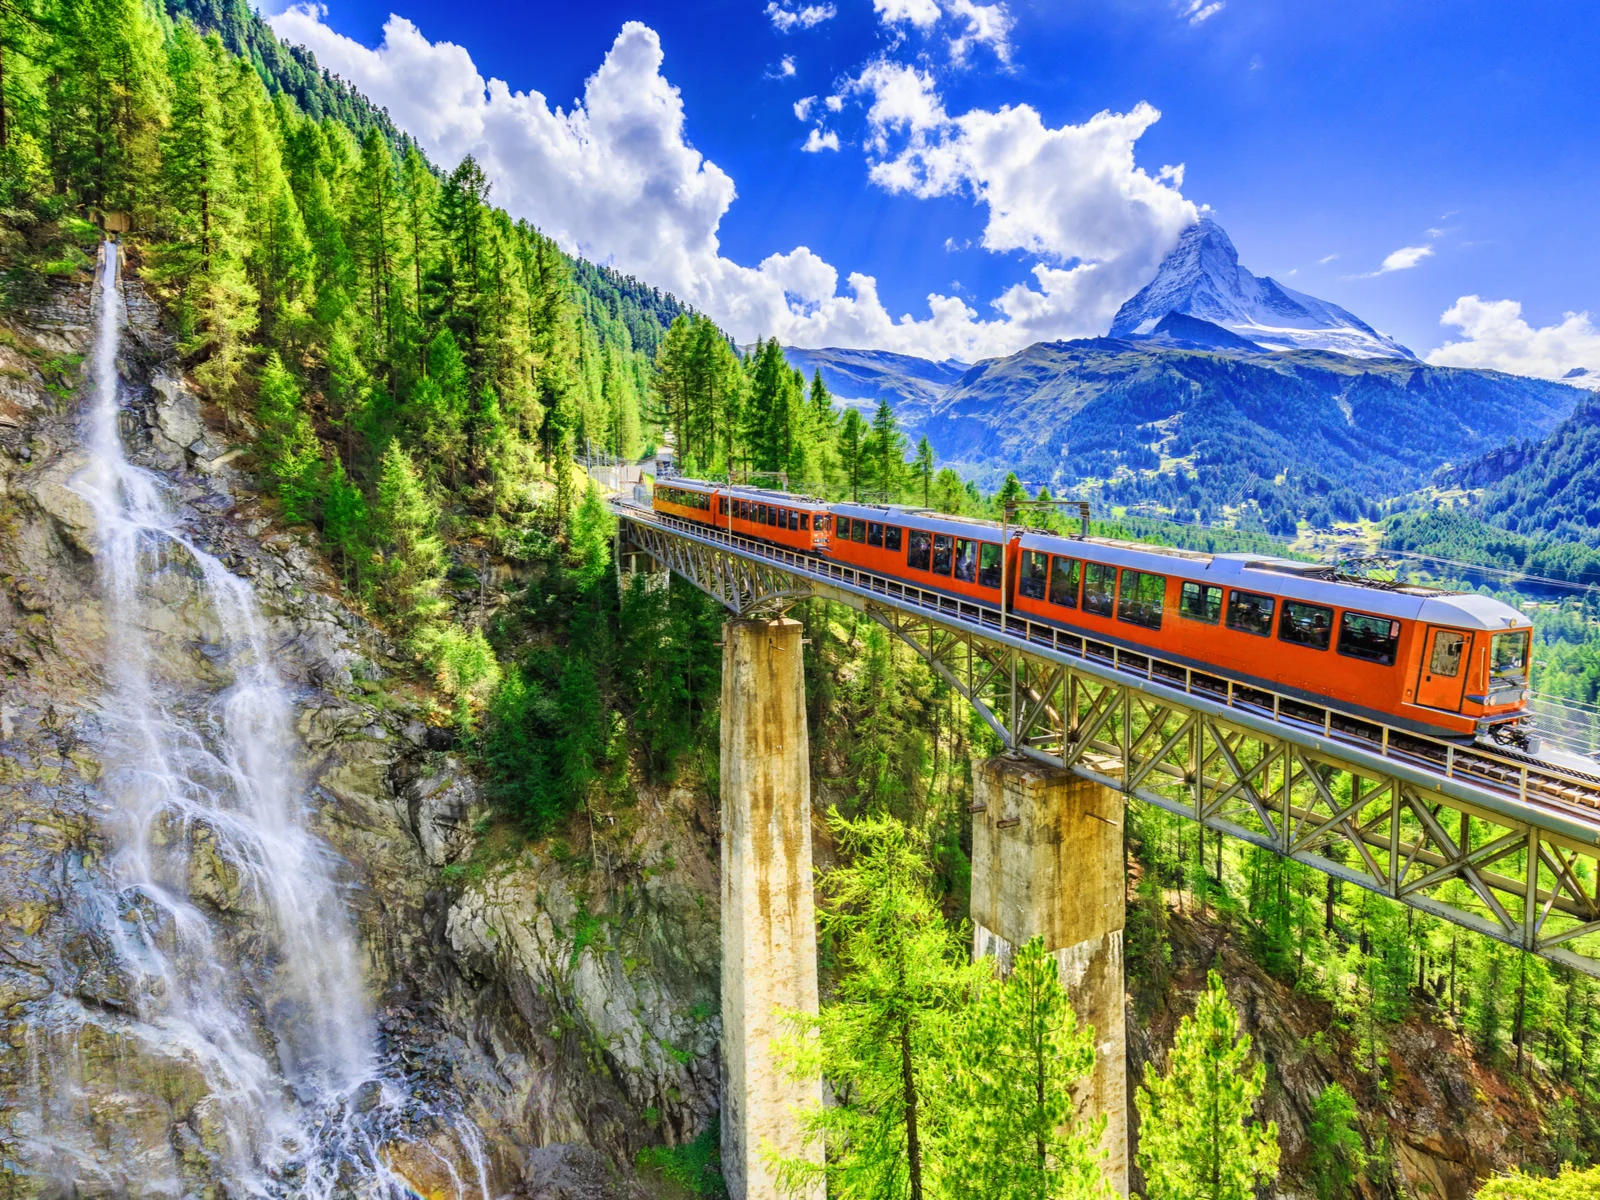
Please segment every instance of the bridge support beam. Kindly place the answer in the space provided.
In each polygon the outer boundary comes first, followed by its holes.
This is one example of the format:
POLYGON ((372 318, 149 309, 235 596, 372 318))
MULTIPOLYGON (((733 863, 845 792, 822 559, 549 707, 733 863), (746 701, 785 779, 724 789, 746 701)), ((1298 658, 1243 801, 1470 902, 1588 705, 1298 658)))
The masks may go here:
POLYGON ((975 955, 989 955, 1008 967, 1013 949, 1038 936, 1052 953, 1080 1023, 1094 1026, 1096 1057, 1092 1076, 1080 1086, 1080 1110, 1088 1117, 1105 1115, 1106 1176, 1119 1196, 1128 1194, 1128 1143, 1123 929, 1125 921, 1124 800, 1118 793, 1062 770, 1025 759, 997 757, 975 764, 973 846, 971 881, 975 955))
MULTIPOLYGON (((776 1010, 818 1011, 818 989, 811 843, 809 758, 803 680, 801 623, 791 620, 740 620, 725 622, 721 701, 722 897, 722 1165, 731 1200, 778 1200, 775 1178, 762 1157, 768 1147, 789 1158, 803 1154, 796 1110, 821 1099, 821 1079, 793 1080, 777 1066, 772 1040, 782 1032, 776 1010)), ((821 1185, 803 1200, 824 1200, 821 1185)))

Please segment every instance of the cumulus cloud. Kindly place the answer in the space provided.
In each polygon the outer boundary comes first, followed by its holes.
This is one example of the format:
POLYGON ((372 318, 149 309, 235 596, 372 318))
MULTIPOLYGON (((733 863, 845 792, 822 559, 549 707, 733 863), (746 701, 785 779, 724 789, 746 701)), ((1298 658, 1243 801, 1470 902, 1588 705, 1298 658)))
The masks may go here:
POLYGON ((1522 315, 1521 303, 1511 300, 1486 301, 1475 295, 1461 296, 1441 317, 1441 325, 1455 327, 1463 335, 1460 340, 1449 341, 1426 356, 1432 365, 1488 368, 1549 379, 1560 379, 1579 369, 1591 373, 1579 380, 1589 387, 1600 368, 1600 332, 1587 312, 1567 312, 1560 323, 1534 328, 1522 315))
POLYGON ((825 132, 815 127, 810 130, 808 138, 801 148, 805 151, 814 153, 823 150, 839 151, 840 143, 837 133, 833 131, 825 132))
POLYGON ((1009 37, 1014 21, 1006 5, 1002 2, 985 5, 975 3, 971 0, 953 0, 949 10, 952 16, 964 23, 963 31, 949 40, 950 55, 955 64, 965 63, 968 52, 975 46, 988 46, 1002 63, 1009 62, 1011 53, 1009 37))
POLYGON ((792 55, 784 55, 772 74, 778 78, 784 78, 793 77, 796 73, 796 64, 792 55))
POLYGON ((809 29, 836 16, 836 6, 831 3, 806 5, 797 9, 791 9, 774 0, 767 5, 765 12, 777 30, 786 33, 796 28, 809 29))
POLYGON ((797 119, 803 122, 808 119, 811 109, 816 100, 816 96, 808 95, 793 103, 793 111, 797 119))
POLYGON ((930 28, 940 20, 940 9, 936 0, 873 0, 873 8, 880 21, 887 25, 908 24, 924 30, 930 28))
MULTIPOLYGON (((718 228, 737 195, 733 180, 689 141, 682 96, 664 75, 661 41, 645 24, 627 22, 576 101, 558 108, 537 91, 515 92, 503 81, 483 78, 462 46, 428 40, 410 21, 391 15, 381 44, 371 49, 328 28, 315 9, 300 7, 272 19, 278 36, 307 45, 323 65, 363 91, 446 168, 472 153, 493 184, 493 201, 529 220, 570 250, 649 280, 715 317, 741 342, 772 335, 791 345, 876 347, 935 358, 1004 355, 1036 340, 1100 333, 1119 302, 1139 286, 1196 213, 1169 171, 1153 178, 1134 162, 1134 144, 1159 114, 1143 103, 1127 114, 1102 113, 1081 124, 1051 128, 1028 106, 950 115, 927 73, 880 62, 842 93, 865 106, 872 180, 912 197, 969 194, 987 215, 981 244, 993 251, 1019 250, 1038 257, 1031 282, 1008 288, 983 314, 960 298, 930 292, 922 315, 889 313, 871 275, 841 272, 805 246, 770 255, 752 268, 722 255, 718 228)), ((833 149, 839 135, 813 128, 807 146, 833 149)))

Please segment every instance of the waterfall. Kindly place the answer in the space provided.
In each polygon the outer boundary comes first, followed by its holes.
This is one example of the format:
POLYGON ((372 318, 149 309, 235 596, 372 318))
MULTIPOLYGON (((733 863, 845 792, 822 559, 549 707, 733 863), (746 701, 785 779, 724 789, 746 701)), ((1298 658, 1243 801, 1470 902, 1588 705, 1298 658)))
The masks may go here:
MULTIPOLYGON (((96 282, 87 465, 75 485, 96 512, 96 563, 105 611, 106 680, 101 713, 107 833, 114 852, 104 865, 97 918, 116 966, 129 981, 132 1036, 140 1045, 203 1075, 208 1128, 219 1131, 205 1150, 227 1195, 265 1196, 408 1195, 383 1164, 377 1147, 409 1098, 379 1061, 375 1022, 365 997, 355 941, 337 879, 339 860, 309 828, 306 784, 298 769, 293 698, 272 666, 273 643, 251 587, 189 535, 167 480, 130 462, 124 449, 117 359, 124 320, 118 245, 103 242, 96 282), (174 656, 171 620, 180 610, 186 625, 205 631, 200 653, 210 670, 197 682, 191 658, 174 656)), ((176 1165, 150 1165, 151 1178, 130 1180, 138 1194, 164 1194, 178 1183, 176 1165)), ((487 1198, 480 1174, 478 1185, 457 1193, 487 1198)))

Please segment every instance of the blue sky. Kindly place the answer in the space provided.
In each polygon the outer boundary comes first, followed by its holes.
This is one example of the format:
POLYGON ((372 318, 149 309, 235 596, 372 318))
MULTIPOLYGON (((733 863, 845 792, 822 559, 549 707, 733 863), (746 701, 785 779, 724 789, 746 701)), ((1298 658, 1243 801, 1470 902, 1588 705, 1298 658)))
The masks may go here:
POLYGON ((747 0, 529 5, 403 0, 329 0, 326 8, 280 13, 273 24, 390 108, 446 166, 469 150, 484 160, 500 201, 577 249, 680 292, 745 338, 771 332, 798 344, 852 344, 971 358, 1047 337, 1098 334, 1196 212, 1208 206, 1253 270, 1341 304, 1425 354, 1453 341, 1437 358, 1548 375, 1600 362, 1600 332, 1578 314, 1594 308, 1600 243, 1593 230, 1600 178, 1594 131, 1600 34, 1592 3, 1373 3, 1366 0, 1084 0, 747 0))

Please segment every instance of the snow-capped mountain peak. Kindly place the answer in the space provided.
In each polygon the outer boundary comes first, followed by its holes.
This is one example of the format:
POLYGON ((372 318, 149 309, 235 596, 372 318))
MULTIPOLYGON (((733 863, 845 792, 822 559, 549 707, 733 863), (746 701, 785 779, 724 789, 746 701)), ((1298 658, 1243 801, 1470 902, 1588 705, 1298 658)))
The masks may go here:
POLYGON ((1359 357, 1416 358, 1410 350, 1337 305, 1290 289, 1268 277, 1258 277, 1239 264, 1237 251, 1225 231, 1208 216, 1186 231, 1162 262, 1154 278, 1117 312, 1110 330, 1111 337, 1137 339, 1153 336, 1166 316, 1175 313, 1215 324, 1266 350, 1319 349, 1359 357))

